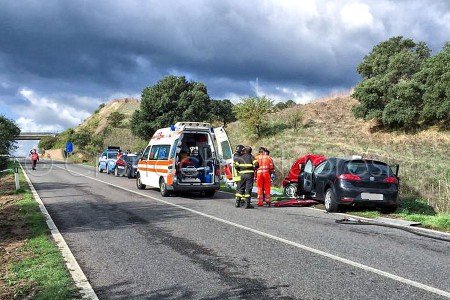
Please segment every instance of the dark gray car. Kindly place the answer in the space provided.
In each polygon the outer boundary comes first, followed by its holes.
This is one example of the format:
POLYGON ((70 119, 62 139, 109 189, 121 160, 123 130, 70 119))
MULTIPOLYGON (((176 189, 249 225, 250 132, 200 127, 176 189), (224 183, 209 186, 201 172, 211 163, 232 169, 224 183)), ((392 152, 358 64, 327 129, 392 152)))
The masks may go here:
POLYGON ((311 161, 307 161, 301 180, 299 188, 303 194, 324 202, 327 212, 336 212, 339 207, 344 208, 347 206, 364 206, 381 208, 382 212, 388 213, 396 210, 399 190, 398 166, 397 164, 394 173, 390 166, 383 162, 374 160, 360 159, 334 158, 329 158, 315 167, 314 167, 311 161))

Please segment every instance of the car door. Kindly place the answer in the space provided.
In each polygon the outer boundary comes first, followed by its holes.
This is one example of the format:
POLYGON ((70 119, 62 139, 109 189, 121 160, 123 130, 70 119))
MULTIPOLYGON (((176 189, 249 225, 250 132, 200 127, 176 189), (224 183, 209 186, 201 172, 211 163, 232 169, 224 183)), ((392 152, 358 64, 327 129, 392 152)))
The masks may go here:
POLYGON ((313 190, 315 191, 316 195, 315 197, 318 199, 324 199, 325 189, 325 187, 328 181, 329 174, 331 170, 331 165, 329 161, 325 161, 316 166, 314 170, 313 175, 313 183, 314 187, 313 190))
POLYGON ((303 172, 303 187, 302 187, 305 193, 305 195, 309 195, 313 193, 313 172, 314 168, 313 164, 311 160, 308 160, 305 165, 303 172))
MULTIPOLYGON (((233 155, 231 145, 227 134, 224 128, 222 127, 216 127, 218 128, 213 128, 214 135, 215 135, 217 150, 217 158, 218 158, 221 170, 225 168, 229 170, 231 170, 233 162, 233 155)), ((231 175, 231 171, 230 173, 230 177, 231 175)))
POLYGON ((147 169, 148 167, 147 165, 149 153, 151 149, 151 148, 150 144, 144 151, 141 158, 138 163, 138 168, 141 179, 141 182, 144 184, 148 184, 148 173, 147 169))

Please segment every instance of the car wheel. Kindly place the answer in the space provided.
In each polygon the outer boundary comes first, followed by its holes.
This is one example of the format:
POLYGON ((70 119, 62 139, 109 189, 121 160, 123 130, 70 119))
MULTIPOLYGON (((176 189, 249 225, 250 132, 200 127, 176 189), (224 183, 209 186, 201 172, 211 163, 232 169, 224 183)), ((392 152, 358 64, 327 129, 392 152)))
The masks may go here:
POLYGON ((297 196, 297 184, 293 183, 289 183, 289 184, 285 186, 284 191, 284 193, 287 197, 292 198, 296 198, 297 196))
POLYGON ((98 170, 101 174, 103 171, 103 170, 100 165, 99 163, 98 168, 98 170))
POLYGON ((325 197, 324 203, 326 211, 329 212, 337 212, 338 208, 338 204, 336 200, 336 197, 334 193, 330 187, 326 192, 325 197))
POLYGON ((389 214, 394 213, 397 209, 397 205, 392 205, 390 206, 386 206, 381 208, 381 213, 384 214, 389 214))
POLYGON ((146 188, 146 185, 142 184, 139 172, 136 177, 136 184, 138 189, 142 190, 146 188))
POLYGON ((206 190, 208 191, 204 191, 204 193, 205 197, 212 198, 215 194, 216 191, 214 190, 206 190))
POLYGON ((160 192, 163 197, 165 197, 169 196, 170 192, 167 190, 167 186, 163 178, 161 178, 160 181, 159 185, 160 187, 160 192))
POLYGON ((126 171, 127 175, 127 179, 128 177, 129 179, 132 178, 131 169, 129 168, 127 168, 127 173, 126 171))

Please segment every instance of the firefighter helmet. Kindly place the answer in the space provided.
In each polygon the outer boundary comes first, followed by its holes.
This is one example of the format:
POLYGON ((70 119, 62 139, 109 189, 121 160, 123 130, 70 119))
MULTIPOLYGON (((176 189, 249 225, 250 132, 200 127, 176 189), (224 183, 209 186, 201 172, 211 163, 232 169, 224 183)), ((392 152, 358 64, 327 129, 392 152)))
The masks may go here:
POLYGON ((242 145, 237 145, 236 148, 236 152, 238 153, 242 153, 242 151, 243 151, 245 147, 242 145))

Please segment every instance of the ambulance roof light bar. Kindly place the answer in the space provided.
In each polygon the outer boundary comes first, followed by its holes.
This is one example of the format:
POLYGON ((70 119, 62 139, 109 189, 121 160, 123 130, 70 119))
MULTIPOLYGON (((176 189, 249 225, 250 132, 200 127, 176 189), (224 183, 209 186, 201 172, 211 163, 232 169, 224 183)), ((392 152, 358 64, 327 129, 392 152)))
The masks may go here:
POLYGON ((191 128, 209 128, 211 127, 210 123, 202 122, 178 122, 174 125, 177 127, 181 127, 183 126, 191 128))

